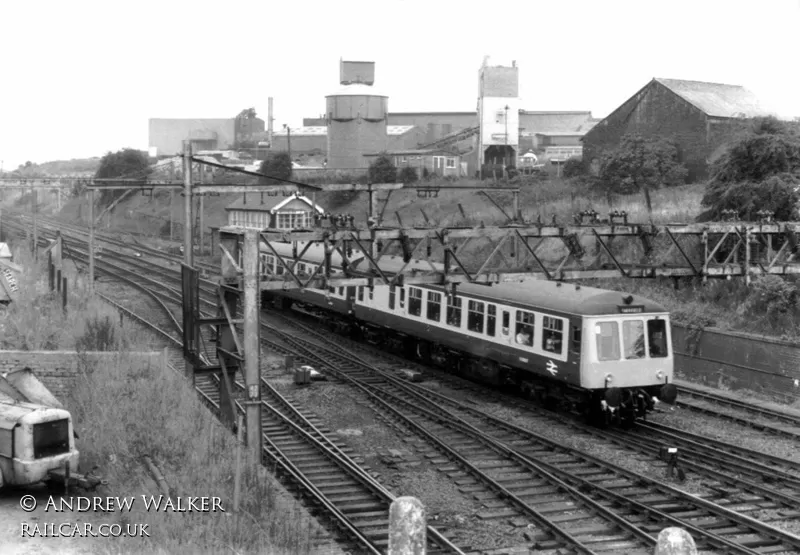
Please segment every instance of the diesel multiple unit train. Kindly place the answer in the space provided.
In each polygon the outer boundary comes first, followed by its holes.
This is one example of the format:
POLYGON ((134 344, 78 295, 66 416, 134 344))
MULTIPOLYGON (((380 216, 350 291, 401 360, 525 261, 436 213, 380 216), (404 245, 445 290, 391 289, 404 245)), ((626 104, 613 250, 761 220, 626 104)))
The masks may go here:
MULTIPOLYGON (((590 420, 603 424, 614 422, 629 423, 643 416, 659 402, 674 403, 678 392, 673 382, 673 354, 671 348, 669 314, 665 308, 642 297, 573 284, 539 280, 488 285, 463 283, 454 288, 432 285, 333 287, 323 289, 290 289, 263 291, 262 300, 288 310, 294 304, 321 317, 338 331, 482 382, 509 386, 544 401, 556 401, 583 412, 590 420)), ((305 252, 292 270, 307 278, 324 262, 324 246, 299 244, 295 252, 305 252)), ((404 265, 407 270, 430 271, 429 262, 413 260, 406 265, 401 257, 382 257, 379 265, 385 274, 397 273, 404 265)), ((288 279, 283 267, 265 244, 260 245, 260 273, 288 279)), ((350 271, 367 272, 368 262, 362 253, 356 251, 347 257, 350 271)), ((293 246, 286 243, 271 243, 276 252, 291 264, 293 246)), ((331 256, 331 272, 341 274, 343 257, 336 251, 331 256)), ((225 228, 226 233, 236 233, 235 228, 225 228)))

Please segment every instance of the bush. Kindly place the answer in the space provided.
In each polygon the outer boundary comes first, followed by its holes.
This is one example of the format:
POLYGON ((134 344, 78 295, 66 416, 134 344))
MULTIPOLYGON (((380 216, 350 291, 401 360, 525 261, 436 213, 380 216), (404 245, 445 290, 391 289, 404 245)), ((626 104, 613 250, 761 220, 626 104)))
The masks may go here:
POLYGON ((715 221, 721 219, 723 210, 735 210, 743 219, 752 220, 756 218, 756 213, 761 210, 766 210, 774 213, 775 220, 784 221, 794 221, 797 216, 797 208, 800 198, 798 191, 800 187, 800 178, 791 174, 783 174, 770 177, 761 182, 745 181, 733 183, 715 181, 707 185, 705 194, 702 200, 702 205, 710 208, 699 215, 697 221, 715 221))
POLYGON ((575 178, 587 174, 586 167, 581 157, 571 157, 563 164, 562 174, 565 179, 575 178))
POLYGON ((117 349, 117 340, 115 336, 115 332, 116 328, 115 324, 109 316, 101 317, 97 315, 93 315, 86 320, 84 333, 76 340, 76 351, 80 352, 84 351, 88 352, 97 351, 111 351, 117 349))
POLYGON ((278 179, 263 178, 259 178, 259 183, 267 185, 274 184, 280 185, 284 182, 280 180, 290 180, 292 176, 292 162, 287 152, 279 152, 263 160, 259 169, 259 173, 273 177, 278 179))
POLYGON ((744 307, 745 313, 759 313, 771 316, 792 312, 797 308, 798 300, 798 291, 795 285, 789 283, 779 276, 773 275, 765 275, 753 282, 744 307))
POLYGON ((377 157, 377 158, 369 167, 369 178, 372 183, 392 183, 396 182, 397 176, 397 170, 389 156, 384 153, 377 157))
MULTIPOLYGON (((145 179, 152 171, 147 154, 141 151, 130 148, 126 148, 113 153, 109 152, 100 159, 100 165, 95 174, 95 178, 130 178, 145 179)), ((126 190, 100 190, 100 206, 107 206, 126 193, 126 190)))
POLYGON ((415 167, 407 166, 401 169, 397 177, 399 181, 405 184, 412 183, 418 181, 418 175, 415 167))

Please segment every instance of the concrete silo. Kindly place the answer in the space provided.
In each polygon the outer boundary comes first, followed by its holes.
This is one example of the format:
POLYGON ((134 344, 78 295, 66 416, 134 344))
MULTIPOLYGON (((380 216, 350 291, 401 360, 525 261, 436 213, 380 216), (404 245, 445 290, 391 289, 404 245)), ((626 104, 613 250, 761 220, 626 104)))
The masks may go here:
POLYGON ((343 86, 331 95, 326 96, 327 142, 327 167, 333 169, 368 168, 369 160, 362 155, 381 151, 387 148, 388 97, 379 93, 371 84, 372 78, 361 80, 361 74, 374 75, 374 62, 349 62, 343 61, 340 80, 343 86), (348 65, 359 64, 355 79, 348 65), (372 69, 363 67, 371 64, 372 69))

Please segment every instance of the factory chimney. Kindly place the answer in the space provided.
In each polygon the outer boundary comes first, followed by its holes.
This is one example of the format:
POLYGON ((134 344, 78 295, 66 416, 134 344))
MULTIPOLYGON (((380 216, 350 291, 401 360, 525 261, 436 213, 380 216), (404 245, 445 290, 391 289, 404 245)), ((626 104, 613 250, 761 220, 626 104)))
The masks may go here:
POLYGON ((268 97, 268 138, 270 149, 272 149, 273 141, 273 97, 268 97))

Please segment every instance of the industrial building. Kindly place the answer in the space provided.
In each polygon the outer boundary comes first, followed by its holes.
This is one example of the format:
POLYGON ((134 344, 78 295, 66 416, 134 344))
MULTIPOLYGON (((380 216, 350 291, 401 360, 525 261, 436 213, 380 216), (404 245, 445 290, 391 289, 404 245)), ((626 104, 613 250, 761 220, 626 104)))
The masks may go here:
POLYGON ((250 148, 259 141, 266 139, 265 122, 256 116, 255 110, 245 110, 234 118, 204 119, 200 118, 180 119, 172 119, 150 118, 149 123, 149 148, 157 156, 171 156, 182 152, 182 144, 184 140, 189 139, 195 152, 203 150, 222 150, 250 148))
POLYGON ((597 169, 604 152, 615 148, 626 133, 638 133, 646 137, 673 139, 678 147, 679 160, 688 168, 690 182, 701 180, 707 177, 709 164, 721 154, 729 143, 741 134, 750 125, 746 118, 771 115, 752 92, 742 86, 670 79, 655 78, 586 133, 582 138, 584 159, 597 169))

